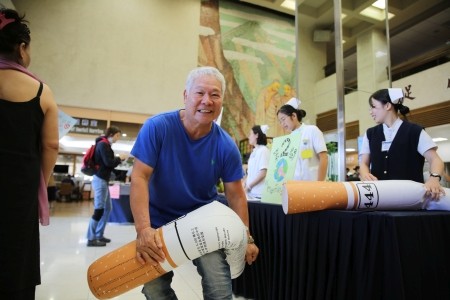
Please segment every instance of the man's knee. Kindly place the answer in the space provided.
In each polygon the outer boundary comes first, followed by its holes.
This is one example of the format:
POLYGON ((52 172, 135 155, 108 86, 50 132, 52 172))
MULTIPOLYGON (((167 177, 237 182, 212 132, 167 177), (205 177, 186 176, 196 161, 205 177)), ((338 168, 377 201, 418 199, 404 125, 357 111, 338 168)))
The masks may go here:
POLYGON ((203 296, 204 299, 232 299, 232 288, 230 267, 226 260, 226 256, 223 250, 218 250, 213 252, 212 252, 198 258, 193 261, 196 266, 198 272, 202 278, 203 296))
POLYGON ((142 292, 145 295, 146 299, 159 299, 168 300, 177 299, 174 291, 171 287, 171 284, 174 273, 171 271, 151 281, 146 283, 143 287, 142 292))
POLYGON ((95 209, 92 218, 93 219, 96 221, 98 221, 102 218, 104 211, 104 209, 95 209))

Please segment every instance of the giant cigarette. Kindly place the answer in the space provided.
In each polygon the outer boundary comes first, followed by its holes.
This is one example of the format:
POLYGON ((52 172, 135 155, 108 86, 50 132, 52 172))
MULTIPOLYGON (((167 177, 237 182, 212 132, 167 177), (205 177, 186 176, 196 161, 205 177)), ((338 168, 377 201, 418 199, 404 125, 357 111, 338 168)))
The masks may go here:
POLYGON ((323 210, 415 210, 419 209, 436 210, 450 210, 450 189, 444 188, 445 195, 442 195, 438 201, 434 201, 425 195, 426 191, 422 183, 406 180, 365 181, 337 182, 309 181, 295 181, 291 180, 286 182, 283 187, 282 196, 282 206, 285 214, 290 214, 323 210))
POLYGON ((107 254, 93 262, 88 269, 87 276, 88 284, 91 291, 98 299, 110 299, 152 280, 181 265, 188 261, 219 249, 225 249, 230 267, 232 278, 236 278, 243 272, 245 265, 245 255, 247 243, 246 228, 237 214, 225 205, 215 201, 161 227, 157 231, 163 242, 163 250, 167 258, 163 263, 153 266, 149 263, 142 265, 136 259, 136 241, 131 242, 107 254))

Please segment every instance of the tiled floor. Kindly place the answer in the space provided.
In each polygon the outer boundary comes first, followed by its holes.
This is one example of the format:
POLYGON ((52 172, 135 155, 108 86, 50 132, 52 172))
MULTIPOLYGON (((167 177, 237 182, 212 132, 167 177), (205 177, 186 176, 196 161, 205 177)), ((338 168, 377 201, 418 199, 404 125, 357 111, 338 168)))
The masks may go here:
MULTIPOLYGON (((113 240, 105 247, 86 247, 86 232, 89 219, 92 213, 92 203, 87 201, 66 203, 57 201, 53 207, 49 226, 40 228, 41 242, 41 274, 42 284, 37 287, 36 300, 85 300, 96 299, 90 291, 87 283, 86 272, 91 263, 103 255, 133 240, 135 236, 134 225, 125 225, 109 224, 104 235, 113 240)), ((200 278, 191 262, 176 268, 173 285, 179 300, 191 300, 202 299, 202 293, 200 278)), ((144 295, 140 293, 141 288, 139 287, 113 299, 125 300, 130 299, 145 299, 144 295)))

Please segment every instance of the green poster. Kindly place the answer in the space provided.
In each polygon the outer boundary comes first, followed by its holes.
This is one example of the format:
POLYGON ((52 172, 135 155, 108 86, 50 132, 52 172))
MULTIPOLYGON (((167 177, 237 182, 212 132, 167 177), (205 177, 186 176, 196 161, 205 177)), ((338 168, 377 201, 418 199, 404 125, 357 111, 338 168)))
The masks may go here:
POLYGON ((263 193, 261 201, 267 203, 281 204, 282 198, 282 185, 288 180, 293 179, 296 164, 298 160, 298 154, 300 143, 300 132, 274 138, 272 143, 271 154, 269 162, 269 166, 265 181, 265 189, 263 193))

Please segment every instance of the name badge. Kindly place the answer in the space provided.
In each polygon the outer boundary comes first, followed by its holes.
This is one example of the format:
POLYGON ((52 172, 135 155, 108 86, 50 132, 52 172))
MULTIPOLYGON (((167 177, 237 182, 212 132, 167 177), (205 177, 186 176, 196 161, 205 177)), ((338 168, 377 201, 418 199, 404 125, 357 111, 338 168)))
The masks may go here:
POLYGON ((304 159, 308 159, 313 157, 313 153, 312 149, 306 149, 302 151, 301 152, 301 158, 304 159))
POLYGON ((390 147, 392 142, 383 141, 382 144, 381 150, 382 152, 387 151, 389 151, 390 147))

